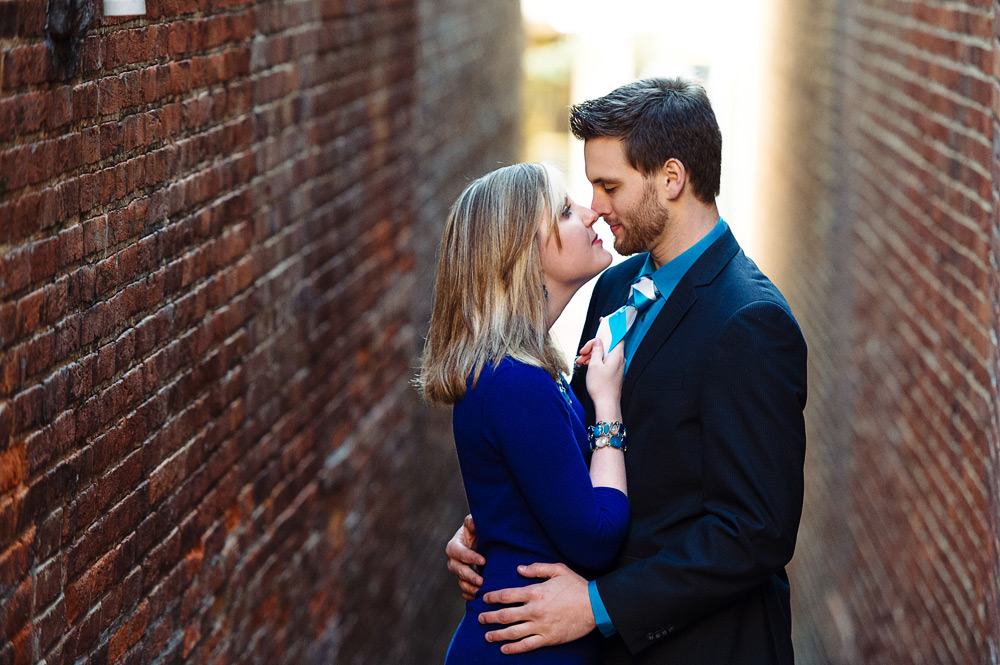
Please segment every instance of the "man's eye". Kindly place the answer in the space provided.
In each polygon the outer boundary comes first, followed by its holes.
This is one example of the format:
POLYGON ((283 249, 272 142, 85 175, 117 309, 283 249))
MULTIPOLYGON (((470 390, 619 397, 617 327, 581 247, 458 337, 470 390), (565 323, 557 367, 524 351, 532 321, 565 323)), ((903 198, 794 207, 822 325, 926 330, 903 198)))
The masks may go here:
POLYGON ((609 186, 605 185, 604 188, 605 192, 611 194, 614 190, 615 192, 616 187, 612 186, 609 186))

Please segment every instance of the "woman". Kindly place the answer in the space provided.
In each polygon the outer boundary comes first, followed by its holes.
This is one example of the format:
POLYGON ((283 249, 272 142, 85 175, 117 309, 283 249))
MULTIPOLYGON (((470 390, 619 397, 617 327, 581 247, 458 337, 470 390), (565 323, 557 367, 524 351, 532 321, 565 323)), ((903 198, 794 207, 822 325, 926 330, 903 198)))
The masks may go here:
POLYGON ((585 576, 609 567, 624 538, 628 520, 620 405, 623 358, 621 346, 604 358, 600 347, 591 356, 587 380, 599 424, 590 446, 582 408, 563 379, 564 364, 547 332, 577 289, 609 265, 611 257, 591 228, 598 215, 567 197, 559 173, 543 164, 518 164, 496 170, 471 183, 457 200, 447 221, 440 252, 433 311, 418 382, 426 400, 453 405, 454 434, 468 500, 477 530, 477 549, 486 557, 482 588, 466 606, 466 614, 449 647, 446 664, 503 663, 583 664, 596 662, 598 635, 518 656, 503 656, 500 643, 486 643, 485 633, 493 627, 478 623, 478 615, 487 609, 480 598, 486 591, 531 583, 516 573, 517 565, 563 561, 585 576), (588 475, 585 457, 594 446, 588 475))

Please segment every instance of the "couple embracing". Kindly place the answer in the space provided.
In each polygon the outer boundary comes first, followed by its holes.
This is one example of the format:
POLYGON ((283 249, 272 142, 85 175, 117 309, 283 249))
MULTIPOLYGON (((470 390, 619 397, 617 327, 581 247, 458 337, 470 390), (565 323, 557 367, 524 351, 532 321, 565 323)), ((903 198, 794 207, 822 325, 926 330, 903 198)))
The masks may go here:
POLYGON ((441 247, 433 313, 418 380, 428 400, 453 405, 454 435, 471 514, 447 546, 450 566, 468 603, 447 655, 447 665, 486 663, 593 663, 764 664, 793 662, 789 586, 785 568, 792 555, 802 506, 805 444, 806 345, 784 297, 744 254, 715 206, 721 171, 721 133, 703 87, 682 79, 646 79, 571 108, 571 127, 584 144, 586 172, 594 191, 590 209, 571 200, 557 171, 541 164, 519 164, 499 169, 471 183, 451 210, 441 247), (571 385, 547 331, 575 292, 612 261, 591 227, 600 216, 610 225, 618 253, 635 256, 603 272, 593 291, 571 385))

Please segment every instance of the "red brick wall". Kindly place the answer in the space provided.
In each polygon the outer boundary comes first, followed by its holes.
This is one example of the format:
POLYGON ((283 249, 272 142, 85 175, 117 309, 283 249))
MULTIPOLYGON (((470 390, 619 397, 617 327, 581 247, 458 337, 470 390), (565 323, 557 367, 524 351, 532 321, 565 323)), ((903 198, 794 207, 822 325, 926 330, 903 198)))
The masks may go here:
POLYGON ((998 615, 998 527, 1000 500, 998 363, 1000 226, 998 110, 997 3, 990 1, 941 3, 816 0, 812 2, 781 2, 774 54, 774 114, 769 144, 766 216, 772 233, 768 262, 802 322, 810 348, 810 388, 806 506, 792 573, 796 644, 803 663, 997 663, 1000 638, 998 615))
POLYGON ((439 236, 441 221, 424 211, 445 209, 462 185, 497 161, 511 161, 517 144, 517 60, 502 47, 519 42, 518 4, 389 0, 149 2, 143 18, 105 19, 94 1, 75 68, 50 60, 45 0, 0 1, 0 446, 0 662, 417 663, 440 661, 462 603, 443 569, 443 544, 464 511, 446 416, 429 414, 409 386, 430 302, 423 278, 433 267, 435 246, 414 239, 439 236), (427 126, 450 126, 448 152, 421 142, 427 126), (472 102, 457 73, 472 71, 483 80, 472 102), (433 88, 423 85, 440 66, 447 74, 433 88), (434 121, 422 116, 433 102, 434 121))
POLYGON ((990 540, 987 546, 993 554, 992 570, 985 582, 992 591, 985 613, 987 628, 986 638, 994 661, 1000 659, 1000 593, 1000 396, 1000 317, 1000 3, 994 1, 992 48, 993 52, 992 85, 992 204, 993 208, 991 237, 990 268, 992 275, 988 305, 992 310, 992 322, 991 339, 993 343, 993 356, 990 370, 991 410, 992 422, 986 425, 991 467, 989 475, 990 509, 987 521, 990 526, 990 540))

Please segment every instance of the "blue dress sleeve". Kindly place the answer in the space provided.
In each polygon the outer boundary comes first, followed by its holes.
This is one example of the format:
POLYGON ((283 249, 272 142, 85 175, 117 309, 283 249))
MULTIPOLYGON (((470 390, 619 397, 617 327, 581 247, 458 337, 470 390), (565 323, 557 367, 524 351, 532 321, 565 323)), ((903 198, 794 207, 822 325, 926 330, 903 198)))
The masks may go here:
POLYGON ((541 368, 525 366, 501 368, 491 383, 484 415, 487 436, 502 453, 533 514, 560 552, 570 563, 593 570, 607 569, 611 564, 626 535, 629 516, 629 504, 626 495, 617 489, 606 487, 593 487, 566 404, 553 379, 541 368))

